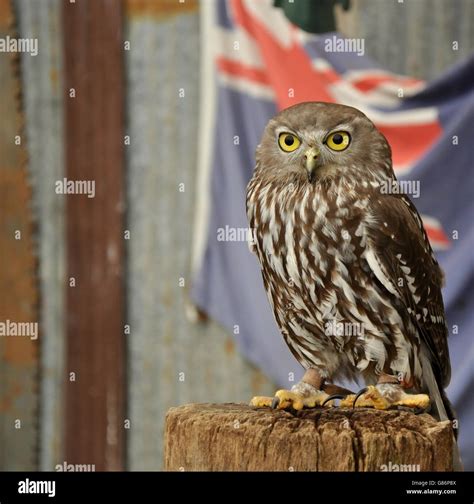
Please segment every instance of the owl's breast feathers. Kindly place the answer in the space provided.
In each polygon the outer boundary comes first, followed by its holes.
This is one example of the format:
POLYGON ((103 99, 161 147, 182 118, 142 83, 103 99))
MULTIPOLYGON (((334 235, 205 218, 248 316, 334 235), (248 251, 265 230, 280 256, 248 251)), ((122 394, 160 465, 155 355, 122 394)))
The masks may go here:
POLYGON ((428 349, 435 371, 443 383, 448 383, 450 372, 443 304, 441 294, 441 271, 434 257, 417 211, 406 196, 382 194, 377 182, 350 183, 344 180, 321 184, 297 183, 284 185, 280 182, 264 180, 256 173, 247 188, 247 212, 254 242, 250 245, 260 261, 264 284, 279 327, 295 357, 306 367, 314 366, 327 369, 327 376, 341 371, 350 377, 358 371, 368 374, 384 371, 401 372, 407 380, 419 381, 422 375, 419 354, 422 341, 428 349), (360 327, 349 330, 350 324, 360 327))

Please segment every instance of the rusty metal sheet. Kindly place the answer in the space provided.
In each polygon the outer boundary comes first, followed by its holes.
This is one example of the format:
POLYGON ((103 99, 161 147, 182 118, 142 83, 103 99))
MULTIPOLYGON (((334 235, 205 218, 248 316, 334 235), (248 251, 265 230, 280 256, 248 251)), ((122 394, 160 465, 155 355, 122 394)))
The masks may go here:
MULTIPOLYGON (((33 231, 31 209, 31 194, 27 178, 21 110, 18 53, 0 53, 0 274, 0 393, 0 470, 33 470, 37 468, 38 347, 41 336, 38 325, 38 293, 36 271, 37 266, 33 250, 33 231), (19 324, 33 324, 26 327, 19 324)), ((10 2, 6 0, 0 0, 0 38, 15 37, 14 20, 10 2)))
POLYGON ((64 178, 63 139, 62 19, 62 0, 40 0, 41 6, 29 0, 14 0, 20 37, 38 39, 38 54, 34 57, 27 55, 21 58, 21 74, 24 118, 28 159, 27 168, 32 191, 32 205, 36 227, 36 247, 39 265, 38 273, 41 295, 39 307, 42 333, 40 359, 40 372, 41 380, 39 386, 41 406, 38 419, 40 441, 39 470, 54 470, 55 466, 63 463, 64 371, 64 297, 65 291, 64 196, 54 193, 55 182, 64 178))

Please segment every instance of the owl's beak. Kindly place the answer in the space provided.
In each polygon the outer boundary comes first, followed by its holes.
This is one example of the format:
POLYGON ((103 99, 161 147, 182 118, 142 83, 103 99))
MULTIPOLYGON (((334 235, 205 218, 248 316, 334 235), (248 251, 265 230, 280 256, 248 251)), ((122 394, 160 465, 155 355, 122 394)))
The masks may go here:
POLYGON ((314 171, 316 167, 318 157, 321 152, 317 149, 311 146, 305 153, 304 157, 306 170, 307 170, 308 176, 309 181, 312 182, 314 178, 314 171))

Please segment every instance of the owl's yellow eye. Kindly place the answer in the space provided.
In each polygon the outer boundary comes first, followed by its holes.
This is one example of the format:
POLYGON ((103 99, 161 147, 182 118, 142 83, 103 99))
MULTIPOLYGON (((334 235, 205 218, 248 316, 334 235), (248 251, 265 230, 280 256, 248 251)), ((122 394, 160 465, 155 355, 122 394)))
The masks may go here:
POLYGON ((331 149, 335 151, 342 151, 346 149, 349 145, 351 140, 349 133, 342 131, 338 131, 330 134, 327 138, 325 144, 331 149))
POLYGON ((301 143, 299 139, 294 135, 290 133, 281 133, 278 140, 280 148, 286 152, 293 152, 299 147, 301 143))

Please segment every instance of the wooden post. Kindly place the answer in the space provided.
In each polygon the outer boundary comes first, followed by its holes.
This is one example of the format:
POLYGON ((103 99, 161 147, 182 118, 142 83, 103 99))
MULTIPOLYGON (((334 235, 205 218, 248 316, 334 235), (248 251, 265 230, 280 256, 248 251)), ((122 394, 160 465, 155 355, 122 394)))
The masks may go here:
POLYGON ((66 173, 68 182, 82 181, 93 182, 94 188, 87 186, 88 194, 66 194, 67 258, 67 360, 66 393, 66 462, 80 464, 95 464, 96 470, 118 470, 124 468, 124 406, 125 396, 124 363, 125 344, 124 335, 124 288, 123 284, 124 238, 123 218, 124 204, 124 162, 123 158, 124 86, 123 70, 122 1, 82 0, 78 2, 64 1, 63 15, 65 47, 66 173))
POLYGON ((452 459, 453 437, 450 422, 438 422, 427 414, 415 415, 411 412, 397 411, 381 411, 369 409, 341 409, 337 408, 306 410, 294 414, 283 411, 273 411, 268 408, 257 409, 241 404, 192 404, 171 409, 167 412, 165 435, 165 469, 171 471, 391 471, 452 471, 452 459))

